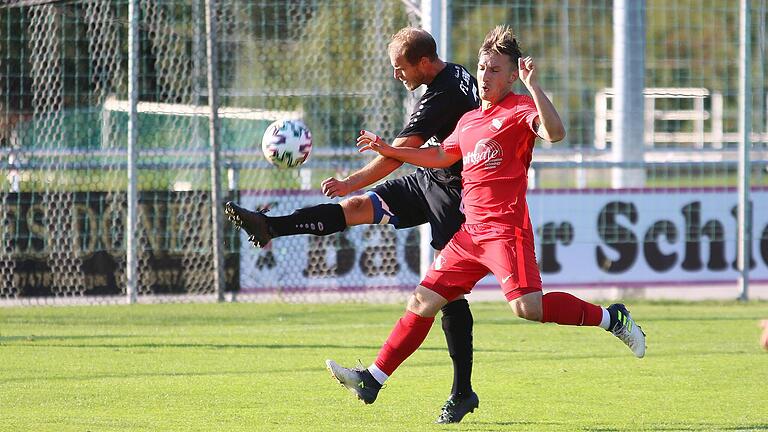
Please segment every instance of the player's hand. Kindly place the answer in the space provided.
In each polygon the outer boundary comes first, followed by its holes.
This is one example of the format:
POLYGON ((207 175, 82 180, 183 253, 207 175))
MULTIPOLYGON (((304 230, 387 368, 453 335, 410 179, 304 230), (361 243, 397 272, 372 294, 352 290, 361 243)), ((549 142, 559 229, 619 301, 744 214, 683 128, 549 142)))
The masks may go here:
POLYGON ((763 330, 763 332, 761 336, 760 344, 763 349, 768 350, 768 320, 764 320, 760 322, 760 325, 763 330))
POLYGON ((518 59, 519 78, 524 85, 530 90, 534 85, 538 85, 538 76, 535 67, 534 62, 532 57, 528 56, 527 57, 518 59))
POLYGON ((352 192, 351 188, 349 184, 346 180, 339 180, 335 178, 331 177, 324 180, 321 184, 321 189, 324 195, 330 198, 343 197, 347 195, 352 192))
POLYGON ((357 147, 359 152, 363 152, 369 150, 374 151, 384 156, 389 156, 389 150, 393 149, 388 143, 384 142, 381 138, 369 131, 361 130, 360 135, 357 139, 357 147))

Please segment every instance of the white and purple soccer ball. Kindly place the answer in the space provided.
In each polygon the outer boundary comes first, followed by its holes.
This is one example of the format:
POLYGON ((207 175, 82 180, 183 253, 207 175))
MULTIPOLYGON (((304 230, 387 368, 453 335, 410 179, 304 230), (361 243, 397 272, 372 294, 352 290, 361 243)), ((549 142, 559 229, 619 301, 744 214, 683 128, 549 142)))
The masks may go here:
POLYGON ((279 120, 270 124, 264 133, 262 140, 262 150, 266 159, 275 166, 282 169, 296 167, 304 163, 308 158, 310 154, 312 146, 312 142, 311 133, 305 124, 299 120, 279 120))

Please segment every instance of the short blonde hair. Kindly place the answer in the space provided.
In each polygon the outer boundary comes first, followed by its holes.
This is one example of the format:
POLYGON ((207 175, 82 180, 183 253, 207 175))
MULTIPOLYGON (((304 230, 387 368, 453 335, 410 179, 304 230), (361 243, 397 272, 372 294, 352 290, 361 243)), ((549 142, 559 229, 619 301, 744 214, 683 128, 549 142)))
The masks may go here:
POLYGON ((419 62, 422 57, 427 57, 430 61, 434 61, 438 58, 437 54, 436 43, 431 34, 422 29, 411 27, 405 27, 392 36, 388 48, 390 55, 403 56, 409 64, 413 65, 419 62))
POLYGON ((514 66, 517 65, 518 59, 522 57, 521 50, 511 27, 504 25, 498 25, 487 34, 477 56, 479 57, 493 52, 509 56, 514 66))

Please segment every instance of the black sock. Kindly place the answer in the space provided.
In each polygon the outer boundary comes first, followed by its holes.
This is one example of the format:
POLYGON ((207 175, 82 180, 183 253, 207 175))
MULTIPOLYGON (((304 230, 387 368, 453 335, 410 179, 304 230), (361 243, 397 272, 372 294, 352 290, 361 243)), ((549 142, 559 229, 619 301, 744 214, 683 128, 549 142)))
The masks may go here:
POLYGON ((272 217, 267 218, 271 234, 276 237, 300 234, 311 234, 319 236, 324 236, 343 231, 346 227, 346 221, 342 207, 338 204, 320 204, 315 206, 298 209, 291 214, 286 216, 272 217))
POLYGON ((465 396, 472 393, 471 378, 473 359, 473 338, 472 334, 473 318, 466 299, 459 299, 445 305, 442 309, 442 328, 445 334, 449 353, 454 365, 454 374, 452 394, 458 396, 465 396))
POLYGON ((608 308, 609 316, 609 326, 607 330, 606 328, 607 331, 612 332, 618 322, 618 319, 616 310, 612 308, 608 308))

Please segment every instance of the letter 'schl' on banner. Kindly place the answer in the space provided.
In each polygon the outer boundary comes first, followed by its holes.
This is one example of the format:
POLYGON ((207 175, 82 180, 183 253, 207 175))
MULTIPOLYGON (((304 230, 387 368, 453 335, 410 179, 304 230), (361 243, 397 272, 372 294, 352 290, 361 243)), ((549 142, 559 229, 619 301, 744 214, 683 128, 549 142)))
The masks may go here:
MULTIPOLYGON (((736 281, 737 275, 736 190, 727 188, 667 189, 533 190, 527 194, 532 223, 535 232, 537 256, 544 284, 583 286, 631 286, 677 284, 723 283, 736 281)), ((274 239, 267 249, 254 250, 242 239, 240 283, 244 292, 266 289, 353 289, 383 287, 413 288, 419 281, 419 234, 417 229, 396 230, 388 226, 359 226, 325 237, 303 235, 274 239)), ((752 188, 752 250, 750 278, 754 281, 768 281, 768 188, 752 188)), ((321 193, 312 191, 245 191, 241 202, 248 207, 272 207, 271 216, 288 214, 298 208, 328 201, 321 193)), ((498 284, 490 275, 478 284, 484 286, 498 284)))
MULTIPOLYGON (((735 189, 720 188, 716 189, 644 189, 585 191, 560 191, 529 194, 532 221, 537 231, 538 251, 543 281, 551 283, 581 285, 600 284, 630 285, 734 282, 737 278, 737 225, 736 210, 737 198, 735 189)), ((768 281, 768 188, 755 188, 752 192, 752 228, 750 278, 754 281, 768 281)))
MULTIPOLYGON (((11 275, 13 288, 19 298, 61 295, 61 287, 57 287, 58 273, 77 272, 78 286, 68 289, 67 295, 117 295, 125 293, 126 279, 125 275, 126 257, 125 229, 127 208, 125 192, 76 192, 72 193, 11 193, 6 195, 4 211, 7 223, 0 224, 0 234, 11 261, 4 263, 11 275), (54 204, 67 217, 57 217, 52 221, 46 221, 46 206, 54 205, 52 200, 60 200, 54 204), (66 196, 69 202, 59 202, 66 196)), ((141 294, 170 294, 203 293, 213 289, 210 210, 208 192, 141 191, 138 213, 138 235, 139 279, 141 294)), ((237 289, 239 276, 239 238, 230 224, 225 227, 225 276, 227 290, 237 289)))

